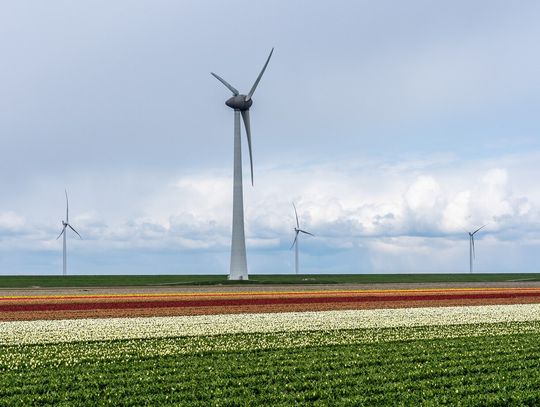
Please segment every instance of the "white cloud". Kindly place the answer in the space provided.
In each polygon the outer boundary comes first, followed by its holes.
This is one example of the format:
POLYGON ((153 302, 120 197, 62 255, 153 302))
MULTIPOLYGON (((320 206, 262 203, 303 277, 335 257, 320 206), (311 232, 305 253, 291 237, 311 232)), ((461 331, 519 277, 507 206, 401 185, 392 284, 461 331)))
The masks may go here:
MULTIPOLYGON (((520 190, 514 192, 509 168, 486 168, 486 162, 466 163, 452 162, 442 165, 425 165, 421 167, 396 162, 394 166, 385 166, 375 160, 368 162, 359 159, 334 165, 329 163, 309 164, 304 167, 288 170, 278 167, 263 168, 257 176, 255 188, 245 184, 245 205, 247 235, 253 239, 277 239, 290 232, 295 223, 291 202, 296 202, 302 227, 317 231, 318 237, 432 235, 451 235, 465 228, 488 222, 492 231, 517 226, 526 219, 538 219, 538 203, 528 197, 530 192, 536 189, 533 178, 527 186, 521 181, 520 190)), ((134 241, 161 241, 167 246, 177 238, 206 242, 212 246, 227 245, 230 228, 230 218, 232 194, 231 179, 223 173, 201 173, 163 180, 152 187, 154 194, 141 196, 126 196, 123 201, 111 202, 111 208, 124 207, 124 215, 120 217, 115 209, 109 214, 104 207, 98 211, 72 199, 72 223, 82 231, 89 240, 134 241)), ((5 212, 0 215, 0 226, 13 229, 20 228, 25 224, 24 214, 5 212)), ((522 169, 517 159, 508 166, 522 169)), ((55 221, 46 228, 55 229, 55 221)), ((155 182, 148 177, 146 182, 155 182)))
POLYGON ((0 212, 0 232, 13 232, 21 229, 25 224, 25 219, 12 211, 5 212, 0 212))
MULTIPOLYGON (((335 256, 347 252, 361 252, 370 258, 371 269, 380 271, 427 270, 431 267, 450 271, 466 254, 464 231, 488 223, 487 227, 478 238, 479 242, 491 235, 490 251, 499 241, 533 245, 540 240, 539 204, 534 181, 536 168, 529 166, 530 155, 496 160, 504 165, 493 166, 491 160, 479 160, 473 163, 455 159, 430 163, 405 160, 388 165, 375 159, 340 161, 338 166, 331 163, 306 164, 289 170, 282 166, 262 166, 257 173, 255 188, 245 184, 245 201, 247 245, 251 252, 280 251, 286 255, 293 238, 294 216, 291 200, 297 205, 301 226, 315 234, 316 238, 303 238, 302 251, 307 254, 335 256), (515 186, 512 173, 528 174, 529 183, 521 178, 515 186)), ((106 207, 93 208, 90 201, 79 200, 79 191, 75 187, 70 196, 72 223, 84 238, 83 242, 70 235, 70 248, 85 253, 99 252, 101 256, 113 250, 154 250, 182 253, 228 252, 230 244, 232 181, 225 170, 174 177, 140 177, 141 181, 150 182, 152 186, 139 184, 133 194, 117 195, 109 213, 106 207), (141 195, 138 191, 150 191, 154 193, 141 195)), ((27 214, 11 211, 0 214, 0 227, 11 232, 0 241, 0 248, 55 251, 60 247, 55 238, 59 230, 58 221, 52 219, 62 211, 46 215, 50 222, 37 222, 27 214)), ((99 179, 89 185, 100 185, 99 179)))

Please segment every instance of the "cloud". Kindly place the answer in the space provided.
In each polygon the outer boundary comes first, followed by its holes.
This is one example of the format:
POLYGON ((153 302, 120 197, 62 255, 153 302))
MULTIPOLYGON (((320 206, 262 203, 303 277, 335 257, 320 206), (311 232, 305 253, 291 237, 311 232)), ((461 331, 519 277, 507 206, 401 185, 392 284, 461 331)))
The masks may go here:
POLYGON ((0 235, 10 234, 14 233, 21 232, 25 225, 25 219, 16 213, 12 211, 5 212, 0 212, 0 235))
MULTIPOLYGON (((540 94, 539 55, 533 51, 540 32, 537 3, 477 2, 456 1, 444 6, 418 1, 390 5, 383 2, 350 2, 337 7, 323 2, 237 3, 245 12, 244 24, 230 26, 236 9, 225 3, 169 2, 152 8, 123 1, 103 4, 109 12, 77 2, 29 8, 12 1, 0 16, 0 46, 8 63, 0 75, 0 133, 2 137, 0 224, 0 262, 16 250, 50 260, 60 245, 56 240, 64 210, 63 189, 69 189, 73 223, 85 240, 69 239, 73 255, 84 252, 86 260, 105 259, 140 271, 153 255, 180 256, 168 262, 168 270, 226 269, 230 241, 232 185, 232 112, 223 104, 228 92, 208 74, 214 69, 241 89, 248 89, 272 45, 277 49, 256 94, 252 111, 255 187, 245 186, 246 234, 254 264, 263 269, 286 264, 294 223, 291 201, 297 204, 302 226, 318 235, 301 242, 307 268, 314 270, 401 269, 400 256, 422 267, 424 246, 441 259, 446 248, 437 238, 451 244, 465 230, 488 222, 485 234, 509 251, 521 244, 530 248, 538 242, 540 191, 533 182, 540 177, 537 108, 540 94), (232 46, 239 37, 244 38, 243 47, 232 46)), ((24 254, 4 266, 24 268, 24 254)))
MULTIPOLYGON (((538 202, 527 195, 536 188, 532 181, 523 189, 514 193, 509 168, 485 168, 489 162, 470 163, 453 161, 445 164, 417 165, 396 162, 394 166, 385 166, 375 160, 367 162, 359 159, 337 164, 328 163, 307 164, 303 167, 289 170, 279 166, 265 168, 259 172, 255 189, 245 184, 246 235, 254 241, 261 239, 276 243, 282 238, 290 235, 295 222, 291 201, 297 205, 301 226, 317 234, 319 239, 403 236, 449 236, 480 224, 489 223, 489 230, 496 232, 539 220, 538 202)), ((231 180, 224 171, 192 174, 163 179, 157 184, 149 177, 143 178, 153 183, 154 194, 146 196, 125 196, 126 201, 113 203, 110 214, 106 209, 98 211, 72 199, 72 223, 84 233, 87 240, 94 242, 104 241, 161 245, 165 247, 206 248, 228 247, 232 201, 231 180), (114 207, 123 207, 124 216, 118 216, 114 207)), ((0 217, 0 226, 17 232, 25 224, 25 215, 6 211, 0 217)), ((53 222, 47 226, 36 224, 31 225, 44 233, 55 229, 53 222)), ((519 169, 519 160, 511 164, 519 169)))
MULTIPOLYGON (((285 165, 260 165, 255 186, 244 185, 247 247, 261 269, 272 268, 256 260, 274 252, 279 257, 266 259, 284 265, 279 256, 287 258, 295 224, 292 200, 296 203, 301 227, 313 233, 316 237, 301 236, 302 256, 307 256, 305 266, 317 270, 328 270, 328 258, 348 258, 353 264, 338 266, 353 271, 355 263, 376 271, 430 270, 451 270, 467 252, 465 230, 489 224, 478 237, 480 248, 489 235, 487 250, 491 250, 499 244, 532 247, 540 241, 540 204, 534 181, 536 169, 529 164, 539 158, 536 154, 464 162, 455 158, 432 162, 408 158, 387 164, 388 159, 354 159, 304 164, 289 168, 285 165), (520 175, 518 183, 514 182, 514 173, 520 175), (367 258, 358 259, 358 252, 367 258)), ((110 202, 110 208, 81 198, 94 195, 98 192, 85 189, 85 185, 104 185, 105 181, 91 178, 89 184, 75 186, 70 193, 70 220, 85 240, 80 240, 73 234, 68 237, 71 253, 109 257, 119 253, 168 253, 191 259, 192 263, 208 255, 226 258, 230 246, 232 177, 224 170, 175 175, 140 176, 138 183, 110 202), (147 195, 139 191, 153 191, 147 195)), ((63 213, 62 189, 58 185, 59 197, 51 197, 60 206, 51 212, 47 204, 42 205, 46 213, 41 214, 10 211, 0 213, 0 226, 3 231, 0 251, 17 250, 54 252, 61 248, 56 238, 63 213)), ((108 184, 116 181, 108 177, 108 184)))
POLYGON ((405 208, 405 216, 407 220, 407 224, 406 228, 413 232, 421 233, 424 231, 432 231, 438 228, 441 210, 443 210, 445 203, 441 192, 441 188, 435 179, 431 176, 422 175, 417 178, 404 195, 403 200, 403 204, 405 208))

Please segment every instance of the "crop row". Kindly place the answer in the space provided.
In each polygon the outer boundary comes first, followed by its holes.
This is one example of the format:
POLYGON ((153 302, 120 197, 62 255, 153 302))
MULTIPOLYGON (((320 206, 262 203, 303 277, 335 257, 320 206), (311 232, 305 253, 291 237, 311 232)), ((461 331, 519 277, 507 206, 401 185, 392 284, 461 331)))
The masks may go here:
MULTIPOLYGON (((540 404, 540 351, 538 344, 538 332, 509 334, 494 336, 488 335, 453 338, 381 342, 312 343, 325 336, 322 331, 305 334, 314 336, 311 344, 298 347, 240 348, 188 352, 180 356, 176 354, 133 354, 124 360, 118 348, 118 358, 101 358, 97 355, 71 365, 49 364, 5 370, 0 376, 0 405, 74 404, 159 405, 171 404, 208 405, 289 405, 293 404, 350 405, 430 405, 508 405, 512 404, 535 405, 540 404)), ((59 345, 35 345, 26 347, 28 351, 49 353, 47 348, 88 346, 84 342, 59 345)), ((262 334, 243 334, 245 341, 261 339, 262 334)), ((274 336, 277 344, 285 335, 293 336, 301 333, 288 333, 274 336)), ((155 339, 157 348, 167 342, 155 339)), ((5 352, 14 351, 13 347, 0 347, 5 352)), ((113 349, 121 342, 107 342, 113 349)), ((229 339, 237 339, 243 335, 230 335, 229 339)), ((399 328, 406 331, 424 328, 399 328)), ((500 328, 516 324, 498 324, 500 328)), ((449 329, 453 327, 437 327, 437 329, 449 329)))
POLYGON ((536 298, 540 297, 540 289, 505 289, 489 290, 485 289, 439 290, 429 290, 349 291, 304 292, 238 293, 188 293, 164 295, 120 295, 98 296, 92 295, 64 296, 10 297, 0 297, 0 311, 40 311, 45 306, 60 310, 67 309, 82 310, 107 308, 113 306, 128 308, 136 307, 143 303, 151 307, 161 306, 165 307, 176 306, 194 307, 205 306, 230 306, 316 303, 337 302, 383 302, 416 300, 417 301, 430 301, 464 299, 485 299, 536 298))
POLYGON ((526 334, 540 334, 540 321, 524 322, 457 325, 449 326, 428 326, 309 331, 265 333, 249 333, 221 335, 175 337, 162 338, 62 343, 51 344, 0 346, 0 372, 51 367, 65 367, 91 363, 95 361, 119 361, 125 363, 142 358, 178 356, 182 357, 187 354, 199 354, 217 352, 246 351, 340 345, 357 345, 387 342, 468 337, 515 335, 526 334))
POLYGON ((306 312, 206 315, 163 317, 61 320, 12 321, 0 323, 0 345, 8 345, 128 339, 231 334, 232 333, 265 333, 321 330, 325 331, 351 329, 441 325, 452 325, 486 323, 532 321, 540 320, 540 304, 515 304, 507 305, 415 308, 306 312))
POLYGON ((407 301, 422 301, 426 302, 433 301, 474 299, 508 299, 517 297, 524 298, 540 298, 540 292, 522 292, 517 294, 512 292, 455 293, 426 294, 409 294, 359 295, 282 297, 207 299, 183 299, 179 300, 167 299, 153 300, 146 298, 142 300, 75 302, 71 301, 67 302, 33 303, 25 302, 0 304, 0 312, 56 311, 64 311, 95 310, 117 308, 115 309, 190 307, 204 307, 217 306, 224 307, 254 305, 256 306, 306 304, 345 303, 384 302, 407 301))
POLYGON ((277 292, 203 292, 106 294, 102 295, 90 294, 19 296, 0 296, 0 321, 45 320, 98 318, 145 317, 218 314, 296 312, 353 309, 402 308, 441 306, 461 306, 532 303, 540 303, 540 289, 534 288, 462 288, 458 289, 374 290, 321 290, 277 292))

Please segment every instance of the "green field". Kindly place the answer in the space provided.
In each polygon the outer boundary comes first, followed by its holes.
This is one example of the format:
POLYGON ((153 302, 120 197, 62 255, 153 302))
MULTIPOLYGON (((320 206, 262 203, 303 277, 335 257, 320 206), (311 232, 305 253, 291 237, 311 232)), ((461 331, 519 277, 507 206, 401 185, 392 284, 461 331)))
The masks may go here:
MULTIPOLYGON (((296 333, 297 339, 305 344, 281 347, 280 334, 268 335, 270 347, 257 348, 262 335, 252 334, 228 335, 214 337, 180 338, 52 345, 0 346, 0 405, 212 405, 453 405, 540 405, 540 343, 537 323, 505 327, 518 333, 474 336, 475 326, 468 328, 472 336, 448 338, 367 341, 365 333, 348 332, 347 340, 340 340, 335 331, 336 343, 318 344, 317 332, 296 333)), ((415 327, 391 331, 415 337, 415 327)), ((452 332, 452 327, 443 327, 443 335, 452 332)))
POLYGON ((525 281, 540 281, 540 273, 498 274, 470 274, 351 274, 281 275, 251 275, 249 281, 228 281, 226 275, 127 275, 91 276, 0 276, 0 288, 56 287, 83 287, 128 286, 190 285, 259 284, 312 284, 383 283, 427 283, 450 282, 502 282, 525 281))

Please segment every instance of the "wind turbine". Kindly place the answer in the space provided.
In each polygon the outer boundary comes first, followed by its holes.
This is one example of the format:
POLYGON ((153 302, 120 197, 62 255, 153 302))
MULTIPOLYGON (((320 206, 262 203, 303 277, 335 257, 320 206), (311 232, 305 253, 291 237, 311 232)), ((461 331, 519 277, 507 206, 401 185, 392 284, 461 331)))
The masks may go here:
POLYGON ((73 228, 69 222, 69 208, 67 190, 65 190, 66 200, 66 221, 62 220, 62 229, 60 233, 56 239, 57 241, 63 235, 63 276, 67 276, 67 252, 66 243, 67 229, 68 227, 74 232, 82 239, 81 235, 73 228))
POLYGON ((299 267, 298 250, 299 252, 298 245, 299 245, 298 238, 299 234, 302 233, 309 235, 314 236, 313 234, 304 230, 300 229, 300 227, 296 208, 293 202, 293 207, 295 212, 296 222, 296 226, 294 229, 295 233, 295 237, 292 245, 291 246, 291 250, 294 246, 295 248, 295 272, 297 276, 299 273, 299 267))
POLYGON ((475 254, 474 235, 483 228, 488 225, 483 225, 483 226, 479 228, 472 232, 467 232, 469 235, 470 256, 470 273, 474 272, 473 271, 473 258, 475 258, 475 254))
POLYGON ((263 75, 274 50, 273 47, 261 71, 247 95, 240 94, 239 91, 215 73, 210 73, 230 90, 233 96, 224 103, 234 110, 234 171, 233 194, 233 213, 232 232, 231 255, 229 280, 247 280, 248 276, 245 241, 244 224, 243 195, 242 171, 240 115, 242 117, 246 131, 250 162, 251 174, 251 181, 253 186, 253 167, 251 137, 249 110, 253 103, 252 97, 263 75))

